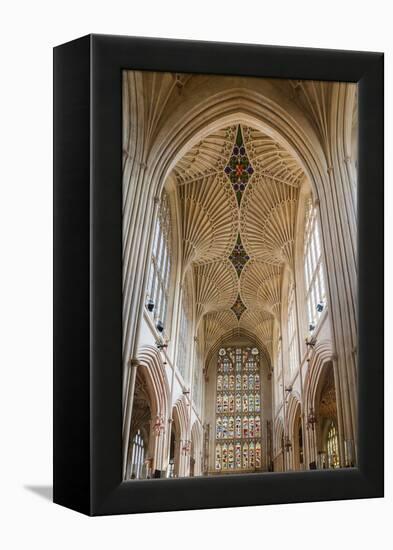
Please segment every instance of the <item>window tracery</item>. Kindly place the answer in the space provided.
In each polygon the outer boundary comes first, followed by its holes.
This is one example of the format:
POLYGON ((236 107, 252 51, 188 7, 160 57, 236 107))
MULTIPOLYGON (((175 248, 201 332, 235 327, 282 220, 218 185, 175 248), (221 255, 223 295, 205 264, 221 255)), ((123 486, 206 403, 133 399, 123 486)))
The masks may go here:
POLYGON ((339 468, 339 461, 338 442, 338 438, 337 429, 335 423, 332 421, 328 429, 327 436, 327 444, 328 466, 330 468, 339 468))
POLYGON ((217 368, 216 397, 216 440, 215 467, 216 471, 245 470, 260 468, 262 447, 261 442, 261 409, 260 354, 258 348, 244 347, 229 347, 220 349, 217 368))
POLYGON ((187 381, 189 372, 188 366, 189 356, 188 352, 189 350, 190 327, 189 304, 189 298, 188 285, 185 283, 183 290, 181 307, 178 343, 178 347, 177 366, 184 380, 187 381))
POLYGON ((279 337, 277 344, 277 355, 276 353, 277 360, 276 365, 274 369, 274 378, 275 382, 274 387, 274 392, 276 412, 281 404, 282 400, 281 390, 282 386, 282 354, 281 337, 279 337))
POLYGON ((202 404, 202 400, 203 370, 202 365, 203 363, 201 351, 199 345, 198 347, 196 357, 196 362, 195 366, 193 370, 193 400, 196 408, 200 413, 202 404))
POLYGON ((143 475, 144 453, 144 442, 139 428, 133 439, 132 447, 131 464, 131 478, 139 479, 143 475))
POLYGON ((306 297, 308 324, 309 331, 312 332, 315 328, 319 318, 326 305, 326 293, 322 262, 322 255, 320 233, 317 215, 317 210, 310 197, 306 206, 305 234, 304 243, 304 260, 305 282, 306 297))
POLYGON ((163 190, 155 228, 150 269, 147 290, 147 300, 146 304, 147 308, 152 314, 157 326, 158 330, 163 331, 167 320, 171 266, 171 219, 169 201, 167 193, 163 190))
POLYGON ((296 325, 296 310, 295 293, 295 289, 293 281, 290 282, 288 297, 288 313, 287 317, 288 321, 288 341, 289 363, 289 371, 292 376, 294 374, 299 365, 298 354, 297 330, 296 325))

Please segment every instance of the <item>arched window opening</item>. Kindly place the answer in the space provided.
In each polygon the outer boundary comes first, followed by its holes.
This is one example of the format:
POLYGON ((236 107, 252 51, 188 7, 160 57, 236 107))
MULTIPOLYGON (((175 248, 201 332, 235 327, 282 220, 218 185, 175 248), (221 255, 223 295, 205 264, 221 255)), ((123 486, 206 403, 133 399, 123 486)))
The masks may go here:
POLYGON ((298 434, 298 438, 299 458, 299 463, 301 467, 303 464, 304 459, 303 456, 303 435, 302 428, 301 419, 299 419, 298 434))
POLYGON ((327 434, 327 439, 326 446, 327 450, 328 466, 330 468, 339 468, 339 463, 338 440, 338 435, 336 425, 332 420, 328 429, 327 434))
POLYGON ((195 460, 194 456, 191 456, 190 459, 190 468, 189 475, 190 477, 194 477, 195 475, 195 460))
POLYGON ((295 292, 295 288, 292 280, 289 287, 288 298, 288 342, 289 364, 289 370, 291 375, 294 374, 299 365, 298 354, 297 330, 296 325, 296 311, 295 292))
POLYGON ((261 396, 260 369, 260 354, 258 348, 244 347, 228 347, 219 349, 217 372, 216 397, 216 440, 215 467, 216 471, 236 471, 253 470, 261 468, 262 461, 261 396))
POLYGON ((193 401, 197 411, 201 412, 202 396, 203 371, 202 369, 201 358, 197 353, 197 360, 193 372, 193 401))
POLYGON ((304 248, 304 259, 305 281, 306 300, 307 308, 308 328, 311 333, 315 329, 320 316, 326 306, 326 293, 322 262, 322 253, 319 226, 317 216, 317 210, 313 204, 311 198, 307 201, 306 210, 304 248))
POLYGON ((189 333, 190 329, 189 298, 188 286, 186 283, 183 289, 180 316, 180 320, 178 340, 178 348, 177 365, 184 381, 188 382, 189 371, 188 367, 189 357, 189 333))
POLYGON ((139 428, 133 439, 132 453, 131 458, 131 479, 138 479, 143 477, 144 453, 144 442, 139 428))
POLYGON ((274 389, 275 407, 277 411, 282 402, 282 354, 281 337, 279 337, 277 345, 277 359, 276 366, 274 370, 274 389))
POLYGON ((318 439, 320 443, 318 454, 318 468, 336 468, 340 467, 340 461, 338 441, 338 425, 337 402, 335 386, 334 371, 332 361, 325 364, 318 386, 316 397, 316 406, 318 439))
POLYGON ((163 190, 155 228, 150 269, 147 289, 146 306, 151 313, 155 321, 157 329, 162 333, 165 329, 168 311, 169 287, 171 268, 171 220, 168 194, 163 190))
POLYGON ((171 431, 170 448, 170 458, 168 468, 168 472, 167 476, 170 478, 174 478, 175 455, 175 434, 173 430, 171 431))

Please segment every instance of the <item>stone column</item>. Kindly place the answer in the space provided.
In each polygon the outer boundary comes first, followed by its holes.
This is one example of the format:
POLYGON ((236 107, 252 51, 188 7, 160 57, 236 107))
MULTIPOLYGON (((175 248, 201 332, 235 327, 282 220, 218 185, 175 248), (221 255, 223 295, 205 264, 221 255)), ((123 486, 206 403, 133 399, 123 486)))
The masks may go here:
POLYGON ((192 411, 193 388, 194 374, 195 365, 196 357, 196 350, 195 350, 198 340, 196 336, 194 336, 192 342, 191 354, 190 361, 191 366, 189 374, 189 386, 190 390, 188 395, 189 401, 188 405, 189 407, 189 412, 187 421, 186 436, 186 440, 185 445, 188 449, 185 454, 184 469, 185 467, 184 474, 185 476, 189 476, 191 447, 192 411))
POLYGON ((126 479, 127 466, 130 459, 130 434, 132 415, 137 370, 139 363, 135 358, 128 361, 128 367, 126 375, 127 379, 126 384, 127 391, 125 405, 125 410, 123 424, 123 479, 126 479))
POLYGON ((304 455, 307 456, 307 462, 304 457, 305 465, 305 469, 310 469, 310 463, 315 462, 317 465, 317 451, 316 424, 316 419, 315 410, 310 408, 312 405, 308 402, 305 404, 309 407, 305 412, 305 422, 306 430, 304 434, 303 446, 307 448, 307 453, 304 455), (313 415, 313 419, 311 418, 313 415))
POLYGON ((155 419, 152 422, 151 427, 154 437, 154 459, 153 468, 162 471, 163 467, 164 456, 165 446, 165 420, 161 415, 157 415, 155 419))
POLYGON ((339 452, 340 466, 343 467, 345 466, 345 436, 348 432, 345 425, 345 416, 343 404, 341 386, 341 382, 340 377, 338 371, 338 360, 337 355, 333 355, 332 359, 334 375, 335 390, 337 411, 338 433, 338 440, 339 452))
MULTIPOLYGON (((300 399, 301 413, 300 420, 302 427, 303 460, 303 467, 305 467, 306 459, 305 445, 304 441, 306 429, 306 421, 304 411, 304 405, 305 399, 304 392, 303 369, 303 355, 304 344, 301 340, 301 336, 303 332, 304 321, 302 324, 299 311, 300 299, 299 294, 298 275, 295 263, 294 264, 294 268, 295 294, 296 316, 297 337, 298 347, 299 368, 300 386, 300 399)), ((302 292, 302 303, 305 303, 304 296, 302 292)), ((303 263, 305 259, 302 257, 303 263)), ((305 308, 303 308, 303 316, 304 312, 305 308)), ((303 275, 301 279, 303 282, 303 275)), ((303 253, 303 246, 302 251, 303 253)))

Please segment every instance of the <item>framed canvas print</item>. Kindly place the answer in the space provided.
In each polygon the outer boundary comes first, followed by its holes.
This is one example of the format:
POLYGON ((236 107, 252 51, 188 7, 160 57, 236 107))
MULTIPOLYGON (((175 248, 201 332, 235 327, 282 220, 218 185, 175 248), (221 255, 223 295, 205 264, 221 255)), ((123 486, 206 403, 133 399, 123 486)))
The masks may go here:
POLYGON ((383 496, 383 54, 373 53, 90 35, 54 49, 54 501, 89 515, 99 515, 383 496))

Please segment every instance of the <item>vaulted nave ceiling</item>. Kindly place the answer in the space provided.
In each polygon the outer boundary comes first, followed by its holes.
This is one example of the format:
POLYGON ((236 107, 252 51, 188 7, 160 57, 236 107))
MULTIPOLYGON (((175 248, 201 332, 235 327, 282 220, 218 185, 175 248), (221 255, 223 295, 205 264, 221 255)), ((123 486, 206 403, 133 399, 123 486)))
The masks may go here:
POLYGON ((282 270, 285 263, 292 265, 299 191, 305 176, 297 160, 281 145, 260 131, 243 125, 233 125, 214 132, 190 149, 176 165, 174 173, 179 189, 183 242, 183 268, 194 272, 197 321, 203 323, 206 354, 223 335, 242 329, 255 335, 271 356, 272 350, 274 320, 279 320, 282 270))

